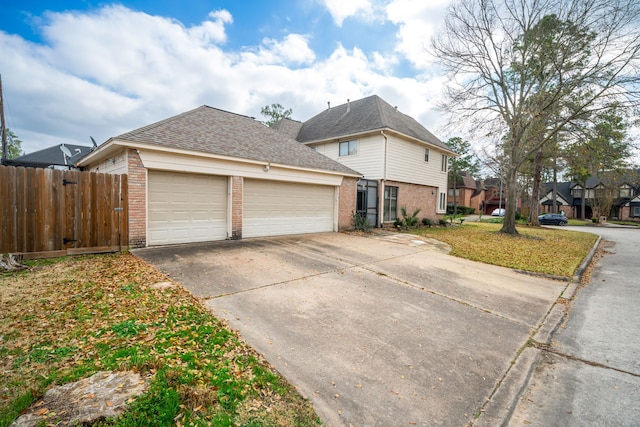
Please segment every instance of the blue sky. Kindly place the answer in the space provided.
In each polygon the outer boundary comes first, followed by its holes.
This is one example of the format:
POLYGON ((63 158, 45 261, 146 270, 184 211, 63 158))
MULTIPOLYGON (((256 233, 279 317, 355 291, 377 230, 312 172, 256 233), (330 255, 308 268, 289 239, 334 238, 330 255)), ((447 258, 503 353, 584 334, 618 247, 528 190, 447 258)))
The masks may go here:
POLYGON ((375 93, 418 120, 442 139, 450 137, 442 127, 446 118, 434 108, 445 78, 438 73, 437 63, 426 50, 432 35, 441 25, 449 0, 414 0, 186 1, 154 0, 113 2, 12 0, 2 6, 3 19, 0 25, 0 70, 3 84, 7 124, 23 141, 23 150, 30 152, 63 142, 90 145, 90 134, 100 143, 112 137, 204 104, 261 119, 260 107, 276 102, 293 109, 293 119, 304 120, 325 109, 328 101, 334 106, 375 93))

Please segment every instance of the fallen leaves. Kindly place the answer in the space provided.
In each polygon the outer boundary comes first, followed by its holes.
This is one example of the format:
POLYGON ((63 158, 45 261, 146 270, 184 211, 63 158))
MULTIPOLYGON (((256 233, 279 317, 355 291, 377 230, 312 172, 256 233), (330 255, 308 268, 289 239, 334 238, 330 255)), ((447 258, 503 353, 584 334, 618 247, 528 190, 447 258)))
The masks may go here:
MULTIPOLYGON (((74 381, 101 370, 135 370, 159 382, 161 376, 167 385, 159 393, 171 388, 181 401, 182 422, 187 425, 200 418, 210 420, 221 414, 238 420, 237 424, 250 419, 263 419, 274 425, 294 425, 293 420, 301 417, 312 424, 316 417, 309 403, 303 399, 279 376, 271 371, 264 360, 229 330, 191 295, 179 286, 169 286, 166 277, 135 256, 127 253, 61 259, 49 265, 19 272, 0 274, 0 370, 2 377, 0 384, 0 418, 14 417, 31 402, 22 398, 27 393, 42 395, 48 386, 74 381), (238 403, 250 398, 253 403, 251 412, 238 403)), ((39 408, 43 415, 56 413, 53 408, 39 408)), ((86 393, 84 399, 93 399, 92 393, 86 393)), ((112 400, 106 400, 106 406, 114 405, 112 400)), ((126 402, 132 406, 137 402, 131 399, 126 402)))
POLYGON ((597 238, 595 234, 545 228, 519 227, 520 236, 513 236, 499 233, 500 224, 478 223, 473 223, 458 227, 448 228, 422 228, 415 231, 419 235, 427 236, 444 242, 452 246, 451 255, 480 262, 521 270, 546 274, 555 276, 572 277, 575 272, 591 249, 597 238))

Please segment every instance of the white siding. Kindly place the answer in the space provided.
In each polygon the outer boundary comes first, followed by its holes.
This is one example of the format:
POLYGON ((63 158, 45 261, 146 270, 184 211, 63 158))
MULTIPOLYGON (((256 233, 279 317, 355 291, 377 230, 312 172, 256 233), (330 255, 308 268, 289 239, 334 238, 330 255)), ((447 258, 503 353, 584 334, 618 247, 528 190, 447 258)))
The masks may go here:
POLYGON ((122 149, 122 151, 97 164, 90 167, 90 171, 94 172, 116 174, 127 174, 128 172, 126 151, 122 149))
POLYGON ((368 179, 382 179, 384 174, 384 138, 380 135, 359 138, 353 138, 358 140, 358 154, 349 156, 339 156, 339 142, 335 142, 327 143, 315 146, 316 151, 332 159, 337 161, 354 170, 362 174, 368 179))
POLYGON ((265 163, 246 163, 239 161, 224 160, 197 156, 179 155, 166 152, 158 152, 138 150, 144 166, 149 169, 166 170, 230 176, 241 176, 247 178, 297 182, 339 186, 342 181, 342 175, 310 171, 282 168, 272 164, 268 171, 264 171, 265 163))
POLYGON ((429 162, 425 162, 424 157, 426 146, 401 139, 393 136, 389 136, 388 146, 387 173, 386 179, 403 182, 439 187, 442 191, 446 191, 447 185, 447 173, 441 171, 441 160, 444 153, 432 147, 429 147, 430 151, 429 162))

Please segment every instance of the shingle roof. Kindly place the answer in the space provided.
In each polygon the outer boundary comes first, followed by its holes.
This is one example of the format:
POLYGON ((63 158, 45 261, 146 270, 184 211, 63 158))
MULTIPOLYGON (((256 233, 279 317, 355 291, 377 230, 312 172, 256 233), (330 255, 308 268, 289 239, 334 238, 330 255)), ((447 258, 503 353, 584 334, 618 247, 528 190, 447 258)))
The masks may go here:
POLYGON ((281 164, 304 168, 325 170, 352 175, 360 175, 359 173, 301 144, 281 133, 266 126, 250 117, 229 112, 204 105, 197 108, 144 127, 123 134, 113 139, 163 146, 219 155, 281 164))
POLYGON ((272 125, 271 128, 285 134, 290 137, 295 139, 299 132, 302 126, 302 122, 294 120, 287 118, 283 118, 272 125))
POLYGON ((17 163, 25 164, 26 165, 30 163, 40 165, 73 165, 82 157, 91 151, 92 147, 70 144, 60 144, 50 147, 18 157, 12 160, 17 163), (66 161, 60 146, 63 145, 68 148, 72 155, 66 161))
POLYGON ((404 134, 444 149, 450 151, 446 145, 413 118, 400 112, 377 95, 373 95, 365 98, 327 109, 303 123, 296 139, 301 142, 307 142, 337 138, 345 136, 374 130, 387 128, 404 134))

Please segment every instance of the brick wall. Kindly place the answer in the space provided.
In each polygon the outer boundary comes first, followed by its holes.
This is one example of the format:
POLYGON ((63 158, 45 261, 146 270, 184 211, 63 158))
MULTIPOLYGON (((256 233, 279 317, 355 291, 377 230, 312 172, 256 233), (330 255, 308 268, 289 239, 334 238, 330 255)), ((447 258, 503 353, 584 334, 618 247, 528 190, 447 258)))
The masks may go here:
POLYGON ((232 207, 231 205, 232 219, 232 232, 231 239, 237 240, 242 238, 243 204, 243 177, 238 176, 231 177, 232 195, 231 199, 232 207))
MULTIPOLYGON (((398 198, 397 202, 398 210, 398 217, 401 218, 400 207, 406 207, 408 214, 412 214, 419 207, 420 211, 417 218, 428 218, 432 220, 436 220, 442 217, 442 214, 437 214, 436 212, 438 197, 438 189, 435 187, 389 181, 385 181, 385 186, 391 186, 398 187, 398 198)), ((380 196, 384 199, 384 193, 380 196)))
POLYGON ((344 177, 341 185, 339 191, 338 220, 338 228, 340 231, 349 229, 353 229, 352 217, 356 209, 357 185, 358 178, 344 177))
POLYGON ((137 152, 135 149, 128 149, 127 157, 128 169, 128 185, 129 207, 129 243, 130 247, 146 247, 146 201, 147 173, 137 152))

